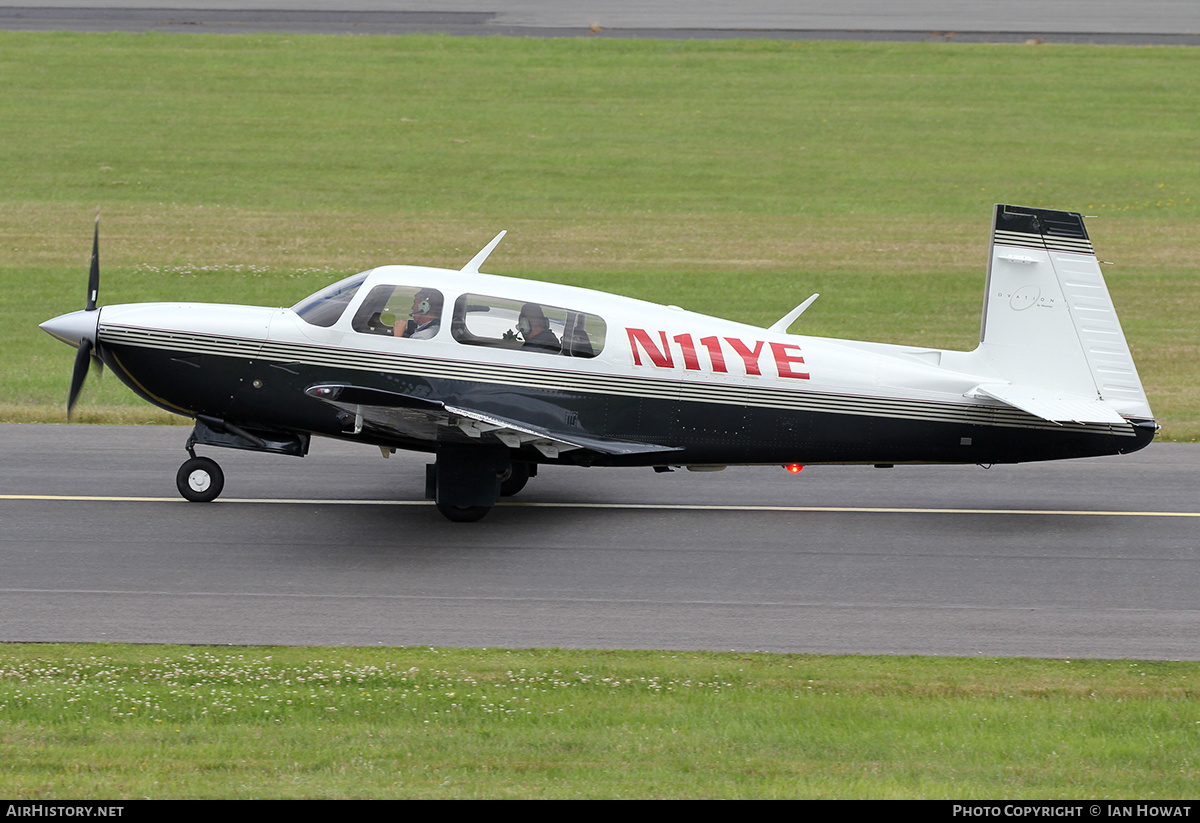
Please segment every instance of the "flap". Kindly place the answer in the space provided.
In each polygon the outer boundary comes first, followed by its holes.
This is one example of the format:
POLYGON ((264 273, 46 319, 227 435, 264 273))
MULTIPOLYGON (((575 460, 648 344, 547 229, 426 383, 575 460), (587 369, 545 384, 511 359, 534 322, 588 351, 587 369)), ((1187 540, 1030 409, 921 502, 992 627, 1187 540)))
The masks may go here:
POLYGON ((574 431, 560 431, 469 408, 447 404, 442 401, 371 388, 339 384, 319 384, 306 389, 306 394, 354 415, 358 426, 404 439, 414 439, 430 443, 449 442, 464 443, 486 439, 497 440, 513 450, 529 444, 551 460, 566 451, 580 450, 609 455, 620 455, 679 451, 679 448, 600 437, 574 431))

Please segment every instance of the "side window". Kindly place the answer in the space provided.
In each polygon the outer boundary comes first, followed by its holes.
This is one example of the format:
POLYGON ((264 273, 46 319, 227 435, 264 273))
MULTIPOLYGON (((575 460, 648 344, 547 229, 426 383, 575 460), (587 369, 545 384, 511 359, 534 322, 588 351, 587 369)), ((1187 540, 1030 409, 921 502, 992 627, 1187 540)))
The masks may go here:
POLYGON ((374 288, 362 302, 351 323, 353 329, 357 332, 415 339, 428 339, 434 337, 439 330, 444 300, 440 291, 424 287, 381 285, 374 288))
POLYGON ((471 294, 465 294, 456 301, 452 323, 452 334, 457 341, 464 344, 499 347, 578 357, 595 357, 603 348, 607 324, 597 315, 545 304, 471 294))

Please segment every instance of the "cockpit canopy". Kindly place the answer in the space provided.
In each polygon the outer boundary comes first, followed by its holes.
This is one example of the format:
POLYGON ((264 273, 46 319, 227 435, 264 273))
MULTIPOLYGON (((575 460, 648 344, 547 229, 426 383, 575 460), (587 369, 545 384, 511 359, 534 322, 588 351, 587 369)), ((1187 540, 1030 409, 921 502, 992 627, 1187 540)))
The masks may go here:
POLYGON ((371 271, 366 271, 341 280, 309 296, 293 306, 292 310, 307 322, 313 325, 328 328, 333 326, 341 316, 371 271))
POLYGON ((351 304, 355 304, 354 316, 347 321, 354 332, 417 340, 442 336, 442 323, 448 319, 450 335, 458 344, 513 349, 575 357, 592 358, 600 353, 605 343, 606 323, 600 316, 574 308, 530 300, 528 294, 517 298, 471 293, 447 296, 453 301, 451 310, 442 291, 420 282, 414 283, 377 282, 360 300, 355 300, 359 290, 375 269, 348 277, 302 300, 293 307, 294 312, 310 325, 328 328, 337 325, 351 304))

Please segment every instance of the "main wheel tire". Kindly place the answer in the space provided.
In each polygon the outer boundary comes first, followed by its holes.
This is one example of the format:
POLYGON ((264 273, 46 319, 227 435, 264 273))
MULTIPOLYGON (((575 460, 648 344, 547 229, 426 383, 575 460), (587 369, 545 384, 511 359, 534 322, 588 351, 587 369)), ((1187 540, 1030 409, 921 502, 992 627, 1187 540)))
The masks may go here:
POLYGON ((515 495, 523 489, 531 476, 530 465, 524 462, 512 462, 507 476, 500 480, 500 497, 510 497, 515 495))
POLYGON ((436 508, 449 520, 453 522, 475 522, 486 516, 492 508, 488 506, 472 506, 462 507, 439 503, 436 508))
POLYGON ((177 473, 177 488, 184 498, 192 502, 210 502, 216 499, 223 489, 224 479, 223 472, 216 462, 206 457, 193 457, 183 463, 177 473))

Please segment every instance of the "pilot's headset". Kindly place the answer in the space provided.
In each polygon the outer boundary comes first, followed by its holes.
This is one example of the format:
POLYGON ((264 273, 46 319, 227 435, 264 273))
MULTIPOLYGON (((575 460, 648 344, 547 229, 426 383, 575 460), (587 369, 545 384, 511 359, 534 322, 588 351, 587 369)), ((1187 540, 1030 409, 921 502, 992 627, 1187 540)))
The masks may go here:
POLYGON ((522 307, 518 322, 517 329, 523 336, 529 334, 532 330, 532 324, 530 318, 535 317, 539 319, 542 325, 546 325, 545 315, 540 306, 533 304, 526 304, 522 307))
POLYGON ((420 291, 415 296, 417 299, 415 304, 416 310, 415 314, 424 315, 431 314, 434 306, 434 302, 430 293, 426 291, 420 291))

